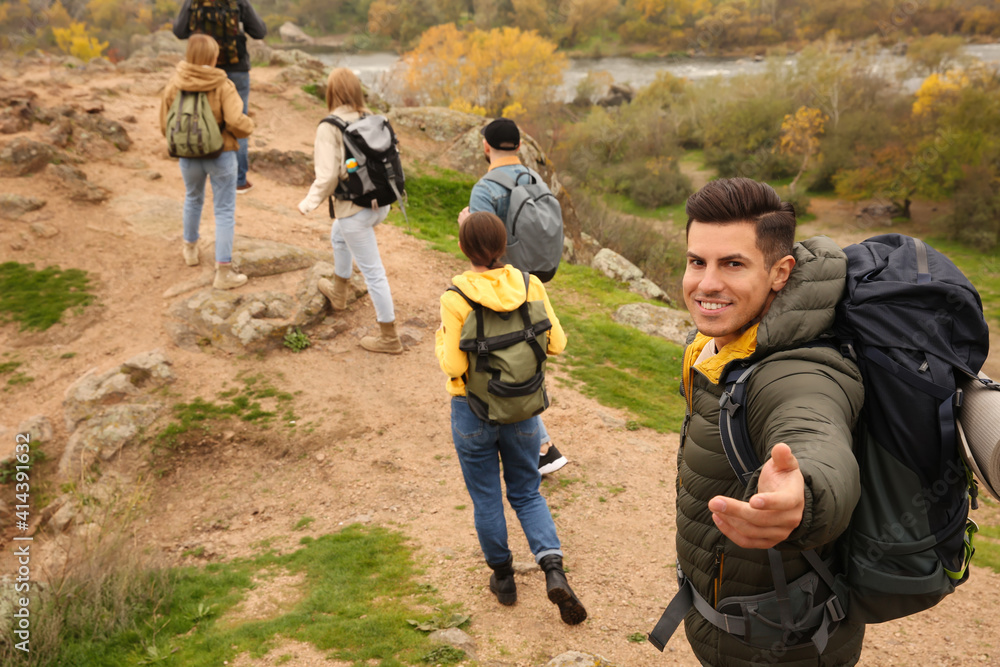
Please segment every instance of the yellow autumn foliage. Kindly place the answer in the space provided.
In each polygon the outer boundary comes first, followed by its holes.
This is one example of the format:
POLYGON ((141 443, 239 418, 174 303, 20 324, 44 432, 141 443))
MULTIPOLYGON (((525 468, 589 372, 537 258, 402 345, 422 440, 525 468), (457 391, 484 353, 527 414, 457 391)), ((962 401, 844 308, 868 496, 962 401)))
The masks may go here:
POLYGON ((101 42, 88 34, 86 24, 79 22, 72 22, 68 28, 53 28, 53 32, 57 45, 63 52, 85 61, 101 56, 103 52, 108 46, 108 42, 101 42))
POLYGON ((781 127, 781 133, 779 147, 781 153, 791 155, 811 155, 819 148, 819 135, 823 134, 828 116, 819 109, 801 106, 794 115, 790 114, 785 116, 781 127))
POLYGON ((527 115, 527 110, 520 102, 516 101, 511 104, 503 108, 501 112, 501 117, 517 120, 527 115))
POLYGON ((566 56, 556 52, 556 45, 533 32, 510 27, 462 32, 450 23, 433 27, 424 33, 415 49, 404 55, 407 71, 406 83, 409 94, 426 104, 443 105, 459 99, 464 100, 471 106, 484 108, 490 116, 500 115, 506 107, 518 111, 513 105, 517 102, 524 111, 518 113, 532 113, 555 98, 563 81, 563 73, 567 65, 566 56))
POLYGON ((474 105, 465 99, 457 98, 451 101, 448 108, 452 110, 483 116, 486 116, 486 111, 483 107, 474 105))
POLYGON ((942 98, 955 94, 970 84, 968 76, 961 70, 949 70, 944 76, 934 73, 930 74, 922 83, 916 94, 912 109, 913 114, 919 116, 930 112, 942 98))

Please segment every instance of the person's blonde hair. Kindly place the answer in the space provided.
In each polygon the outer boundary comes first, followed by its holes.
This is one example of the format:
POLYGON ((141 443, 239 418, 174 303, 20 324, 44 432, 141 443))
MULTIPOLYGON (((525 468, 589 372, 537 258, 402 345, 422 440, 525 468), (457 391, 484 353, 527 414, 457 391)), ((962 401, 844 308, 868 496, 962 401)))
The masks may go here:
POLYGON ((220 49, 218 44, 215 39, 210 36, 203 34, 193 34, 189 38, 185 56, 185 60, 190 63, 195 65, 210 66, 215 66, 217 61, 220 49))
POLYGON ((349 68, 334 68, 329 75, 326 87, 326 101, 328 110, 332 111, 340 106, 348 106, 359 112, 367 111, 365 104, 363 91, 360 80, 349 68))

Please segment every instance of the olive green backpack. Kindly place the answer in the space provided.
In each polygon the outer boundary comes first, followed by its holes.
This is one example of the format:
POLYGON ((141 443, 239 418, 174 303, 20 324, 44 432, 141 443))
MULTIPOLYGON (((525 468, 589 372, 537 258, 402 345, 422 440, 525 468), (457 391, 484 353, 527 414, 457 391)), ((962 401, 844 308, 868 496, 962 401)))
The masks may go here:
POLYGON ((541 413, 550 405, 544 385, 544 370, 547 357, 548 333, 552 326, 542 300, 531 301, 527 298, 530 274, 523 271, 526 299, 515 311, 498 312, 470 299, 457 286, 448 287, 463 297, 473 310, 464 323, 459 347, 469 355, 469 368, 464 377, 468 404, 473 413, 482 420, 504 424, 516 423, 541 413))
POLYGON ((192 91, 179 91, 167 114, 167 139, 169 152, 172 157, 183 158, 215 158, 222 154, 224 143, 222 130, 211 109, 206 92, 192 91))

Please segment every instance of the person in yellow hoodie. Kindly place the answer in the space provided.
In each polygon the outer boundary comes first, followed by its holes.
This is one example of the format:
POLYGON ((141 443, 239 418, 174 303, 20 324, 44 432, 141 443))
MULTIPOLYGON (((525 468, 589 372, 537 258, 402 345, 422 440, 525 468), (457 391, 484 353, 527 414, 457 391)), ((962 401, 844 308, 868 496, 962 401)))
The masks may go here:
POLYGON ((211 179, 215 221, 215 246, 216 268, 214 287, 218 289, 231 289, 247 283, 247 276, 239 273, 231 267, 235 220, 238 138, 248 137, 254 129, 253 119, 243 113, 243 103, 232 81, 228 79, 225 71, 214 66, 219 52, 219 45, 211 36, 196 34, 189 39, 184 61, 179 62, 175 72, 165 88, 161 101, 160 120, 161 132, 166 136, 168 111, 180 91, 206 92, 211 110, 222 131, 224 142, 222 153, 216 158, 179 158, 180 168, 186 189, 183 217, 183 256, 188 266, 195 266, 199 264, 198 247, 200 220, 205 197, 206 179, 211 179))
POLYGON ((514 605, 517 596, 504 512, 501 467, 508 500, 517 516, 536 561, 545 573, 548 599, 559 606, 561 618, 567 624, 579 624, 587 618, 587 612, 568 584, 563 570, 561 546, 550 511, 539 489, 541 476, 537 466, 541 441, 538 415, 515 423, 500 423, 479 418, 469 406, 464 378, 469 370, 469 356, 460 347, 462 329, 473 308, 461 295, 497 312, 514 312, 526 301, 542 301, 550 324, 546 354, 557 355, 565 349, 566 336, 552 308, 542 283, 532 275, 526 288, 524 274, 513 266, 500 263, 506 251, 506 232, 503 222, 493 213, 476 212, 463 219, 459 232, 459 245, 473 267, 452 279, 453 284, 463 292, 447 291, 441 297, 441 325, 436 334, 435 350, 442 369, 448 377, 447 389, 451 397, 451 420, 453 439, 467 488, 474 505, 474 523, 486 562, 493 571, 488 586, 501 604, 514 605))

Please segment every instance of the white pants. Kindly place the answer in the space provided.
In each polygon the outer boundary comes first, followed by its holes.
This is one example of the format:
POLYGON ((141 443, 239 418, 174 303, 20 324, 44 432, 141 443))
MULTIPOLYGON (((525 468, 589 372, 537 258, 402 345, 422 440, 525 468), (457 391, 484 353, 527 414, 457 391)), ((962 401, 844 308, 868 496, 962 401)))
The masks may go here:
POLYGON ((386 218, 390 209, 388 205, 375 209, 366 209, 350 217, 334 220, 331 230, 331 241, 333 248, 336 275, 349 280, 352 270, 352 259, 357 265, 364 278, 376 312, 376 320, 381 323, 395 322, 394 307, 386 273, 379 254, 374 228, 386 218))

